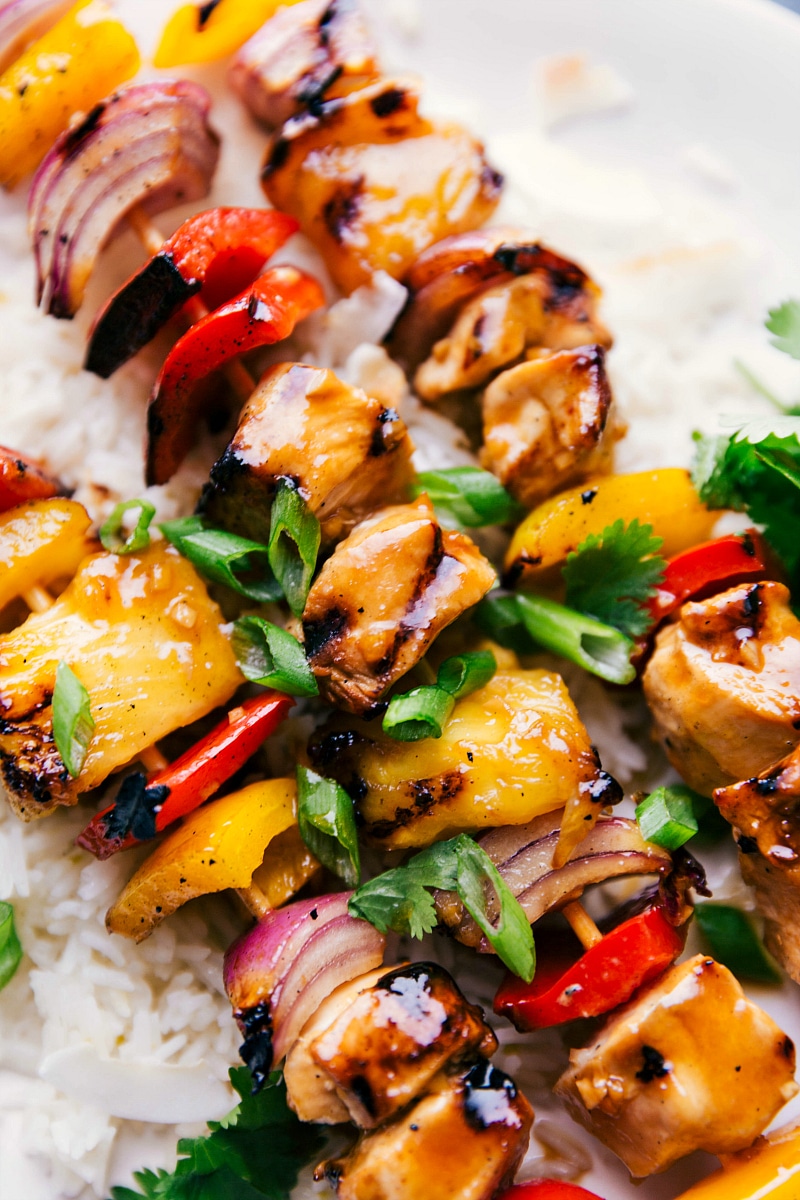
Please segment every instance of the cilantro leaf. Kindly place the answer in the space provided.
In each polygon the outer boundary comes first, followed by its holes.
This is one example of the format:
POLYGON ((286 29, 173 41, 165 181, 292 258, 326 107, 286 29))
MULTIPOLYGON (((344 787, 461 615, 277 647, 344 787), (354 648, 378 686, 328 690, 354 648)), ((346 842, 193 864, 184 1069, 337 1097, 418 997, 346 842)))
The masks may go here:
POLYGON ((652 525, 641 525, 636 518, 626 525, 621 518, 598 534, 590 534, 568 557, 562 572, 566 583, 566 605, 614 627, 629 637, 635 638, 647 633, 653 622, 645 603, 656 594, 666 563, 658 554, 664 539, 653 535, 652 525))
POLYGON ((796 533, 800 512, 800 418, 784 416, 747 423, 729 437, 696 437, 697 447, 692 477, 701 499, 711 508, 729 508, 747 513, 755 523, 763 526, 765 537, 794 577, 800 566, 800 542, 796 533))
POLYGON ((448 841, 434 844, 416 855, 404 866, 392 869, 362 885, 349 900, 348 909, 351 915, 367 920, 383 933, 388 929, 418 938, 433 930, 438 922, 434 900, 427 889, 455 891, 505 965, 528 982, 534 977, 535 961, 532 930, 519 903, 487 854, 472 838, 462 834, 448 841), (494 890, 500 910, 499 918, 494 924, 489 917, 485 882, 494 890))
POLYGON ((317 1128, 301 1123, 287 1105, 285 1084, 278 1073, 271 1076, 265 1088, 255 1096, 251 1094, 251 1075, 245 1066, 230 1070, 231 1082, 241 1098, 239 1105, 221 1122, 209 1122, 209 1134, 198 1138, 182 1139, 178 1144, 179 1161, 173 1173, 146 1170, 135 1174, 134 1178, 141 1191, 115 1186, 111 1191, 112 1200, 270 1200, 288 1200, 300 1171, 321 1148, 324 1138, 317 1128))
POLYGON ((791 299, 774 309, 769 310, 769 315, 765 324, 767 329, 776 336, 771 341, 775 347, 794 358, 800 360, 800 301, 791 299))

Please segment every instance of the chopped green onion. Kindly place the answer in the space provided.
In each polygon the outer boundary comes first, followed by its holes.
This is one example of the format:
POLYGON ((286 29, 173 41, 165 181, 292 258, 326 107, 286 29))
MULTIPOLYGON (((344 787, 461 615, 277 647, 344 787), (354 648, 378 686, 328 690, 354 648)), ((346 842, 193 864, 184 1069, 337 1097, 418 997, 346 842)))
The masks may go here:
POLYGON ((146 549, 150 543, 149 527, 155 514, 154 504, 142 499, 134 499, 117 504, 109 516, 99 529, 99 536, 101 543, 106 550, 118 554, 127 555, 146 549), (125 536, 123 519, 125 512, 139 510, 139 515, 134 527, 125 536))
POLYGON ((268 552, 270 565, 295 616, 302 615, 316 564, 321 538, 320 525, 291 479, 280 478, 272 508, 268 552))
POLYGON ((89 692, 64 660, 58 663, 52 701, 52 727, 56 748, 69 774, 74 778, 79 775, 86 757, 96 724, 91 713, 89 692))
POLYGON ((467 527, 478 527, 505 523, 519 516, 522 511, 521 507, 501 484, 492 473, 477 468, 466 466, 420 473, 412 485, 412 495, 416 497, 422 494, 427 494, 435 508, 443 510, 467 527))
POLYGON ((163 523, 160 527, 162 533, 206 578, 229 587, 241 595, 258 602, 275 601, 281 597, 281 588, 268 566, 268 548, 257 542, 218 529, 207 529, 201 517, 192 516, 163 523), (254 564, 261 559, 260 569, 254 564))
POLYGON ((14 919, 14 913, 12 905, 5 901, 0 901, 0 991, 7 985, 16 972, 23 956, 23 950, 16 931, 14 919))
POLYGON ((544 648, 559 654, 605 680, 617 684, 628 684, 636 677, 636 671, 630 660, 635 647, 633 641, 616 629, 549 599, 539 596, 522 594, 516 596, 518 609, 529 634, 544 648))
POLYGON ((492 592, 478 605, 473 614, 473 618, 478 628, 498 644, 519 654, 535 653, 538 647, 531 637, 527 630, 518 607, 516 595, 497 591, 492 592))
POLYGON ((464 835, 458 837, 458 858, 457 891, 465 907, 505 965, 515 974, 527 982, 533 980, 536 964, 535 950, 531 926, 521 906, 489 855, 474 841, 464 835), (487 914, 484 880, 496 892, 500 913, 497 924, 493 926, 487 914))
POLYGON ((242 674, 250 681, 296 696, 312 696, 318 694, 318 686, 299 641, 287 631, 257 616, 243 616, 234 623, 232 642, 235 655, 242 674))
POLYGON ((677 849, 698 833, 700 818, 705 812, 710 802, 685 785, 674 785, 667 787, 659 787, 637 804, 636 816, 643 838, 671 851, 677 849))
POLYGON ((341 877, 348 887, 357 887, 360 874, 360 854, 352 800, 345 790, 333 780, 324 778, 308 768, 297 766, 298 794, 298 825, 303 841, 322 864, 341 877))
POLYGON ((763 945, 747 915, 737 908, 718 903, 698 902, 694 909, 696 921, 715 959, 731 970, 737 977, 764 984, 778 984, 782 982, 781 972, 763 945))
POLYGON ((448 658, 441 664, 437 676, 437 687, 448 693, 455 699, 460 699, 485 686, 492 678, 497 670, 497 663, 494 655, 490 650, 469 652, 448 658))
POLYGON ((382 731, 397 740, 409 742, 432 738, 437 739, 442 736, 444 727, 455 704, 455 698, 438 686, 424 686, 392 698, 382 720, 382 731))

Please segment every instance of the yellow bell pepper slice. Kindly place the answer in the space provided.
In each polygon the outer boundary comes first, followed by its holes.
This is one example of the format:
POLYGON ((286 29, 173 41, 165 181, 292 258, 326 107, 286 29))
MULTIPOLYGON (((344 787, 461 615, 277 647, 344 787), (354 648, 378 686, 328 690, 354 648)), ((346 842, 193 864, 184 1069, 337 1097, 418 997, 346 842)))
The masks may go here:
POLYGON ((192 898, 226 889, 247 887, 262 861, 266 848, 273 839, 295 823, 297 785, 293 779, 277 779, 255 783, 212 802, 196 811, 165 839, 136 872, 107 914, 106 923, 108 930, 139 942, 148 936, 162 920, 192 898))
POLYGON ((154 59, 154 65, 159 68, 170 68, 180 65, 215 61, 233 53, 272 17, 279 7, 289 6, 298 0, 233 0, 214 0, 210 3, 188 4, 177 9, 164 28, 154 59))
POLYGON ((0 609, 17 597, 24 594, 37 585, 46 586, 57 578, 73 575, 82 559, 90 553, 93 547, 86 535, 90 525, 89 516, 82 504, 63 498, 26 502, 0 514, 0 609))
POLYGON ((304 843, 298 827, 295 823, 272 840, 266 850, 262 861, 252 877, 252 884, 263 896, 264 912, 279 907, 292 897, 314 876, 321 871, 321 864, 304 843))
POLYGON ((738 1153, 724 1156, 724 1167, 682 1194, 677 1200, 796 1200, 800 1194, 800 1126, 795 1124, 778 1130, 764 1138, 758 1138, 754 1146, 738 1153))
POLYGON ((708 539, 719 515, 702 504, 691 482, 688 471, 680 468, 664 468, 652 471, 600 477, 551 497, 528 514, 515 533, 506 557, 505 569, 515 583, 520 576, 526 581, 549 582, 555 571, 589 534, 598 534, 620 517, 627 523, 635 518, 653 527, 654 534, 665 540, 660 554, 667 558, 708 539))
POLYGON ((103 98, 136 73, 140 64, 139 52, 132 36, 116 17, 106 0, 80 0, 45 34, 30 46, 0 77, 0 183, 9 189, 36 167, 75 113, 87 113, 103 98))

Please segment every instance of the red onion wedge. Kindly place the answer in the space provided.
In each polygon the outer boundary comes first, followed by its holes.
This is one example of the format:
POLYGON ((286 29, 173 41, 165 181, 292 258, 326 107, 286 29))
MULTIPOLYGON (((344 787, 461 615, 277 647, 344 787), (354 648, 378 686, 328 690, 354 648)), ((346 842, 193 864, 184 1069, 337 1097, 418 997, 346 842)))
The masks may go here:
POLYGON ((33 180, 28 206, 29 230, 37 266, 37 300, 52 316, 70 318, 78 310, 99 251, 111 239, 124 216, 139 203, 151 216, 180 203, 202 199, 208 192, 219 156, 219 139, 207 122, 211 99, 201 86, 185 81, 169 81, 129 86, 96 106, 79 125, 61 136, 41 164, 33 180))
POLYGON ((10 0, 0 5, 0 72, 5 71, 8 66, 19 57, 30 43, 40 37, 51 28, 72 5, 75 0, 10 0))
MULTIPOLYGON (((635 821, 616 816, 602 817, 582 841, 564 866, 555 869, 552 865, 563 813, 558 811, 541 816, 525 826, 509 826, 493 830, 479 840, 480 845, 489 855, 533 924, 548 912, 578 898, 587 887, 621 875, 667 874, 672 868, 672 858, 668 851, 643 839, 635 821)), ((437 909, 441 921, 452 928, 458 940, 489 954, 493 950, 478 928, 448 892, 437 895, 437 909)), ((497 915, 493 910, 494 898, 489 899, 489 914, 492 919, 497 915)))
POLYGON ((287 1055, 309 1017, 336 987, 382 965, 386 938, 365 921, 349 916, 347 907, 351 891, 297 902, 269 914, 231 946, 224 960, 224 984, 245 1037, 243 1056, 253 1070, 253 1062, 257 1059, 262 1076, 287 1055))

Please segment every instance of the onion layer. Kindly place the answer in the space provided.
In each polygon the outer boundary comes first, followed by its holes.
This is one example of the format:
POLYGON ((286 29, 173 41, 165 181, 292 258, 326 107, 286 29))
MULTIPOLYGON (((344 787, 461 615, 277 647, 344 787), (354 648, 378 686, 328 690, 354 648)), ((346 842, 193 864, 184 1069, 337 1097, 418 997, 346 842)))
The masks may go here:
POLYGON ((0 6, 0 72, 4 71, 14 60, 20 56, 28 44, 42 35, 57 22, 72 5, 73 0, 10 0, 0 6))
MULTIPOLYGON (((564 866, 553 868, 553 856, 558 842, 562 811, 544 815, 523 826, 510 826, 492 830, 478 842, 496 865, 532 924, 553 909, 557 909, 580 896, 586 887, 620 875, 654 874, 665 875, 672 869, 672 858, 666 850, 644 840, 635 821, 620 817, 601 817, 564 866)), ((452 928, 458 940, 487 953, 493 950, 477 926, 449 892, 437 895, 437 909, 441 921, 452 928)), ((489 914, 493 920, 497 915, 495 897, 489 897, 489 914)))
MULTIPOLYGON (((231 946, 224 960, 224 984, 246 1039, 255 1027, 259 1037, 269 1036, 271 1062, 276 1065, 287 1055, 307 1020, 333 990, 382 964, 386 938, 367 922, 350 916, 347 907, 351 892, 297 902, 271 913, 231 946), (255 1024, 249 1015, 260 1007, 268 1009, 255 1024)), ((242 1054, 249 1062, 254 1055, 242 1054)))
POLYGON ((29 199, 29 229, 37 265, 37 299, 55 317, 71 318, 81 304, 89 276, 100 250, 110 239, 126 214, 139 203, 151 216, 179 203, 201 199, 208 193, 219 155, 219 139, 207 122, 210 98, 204 88, 184 80, 130 86, 97 105, 81 124, 61 136, 36 171, 29 199))

